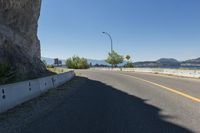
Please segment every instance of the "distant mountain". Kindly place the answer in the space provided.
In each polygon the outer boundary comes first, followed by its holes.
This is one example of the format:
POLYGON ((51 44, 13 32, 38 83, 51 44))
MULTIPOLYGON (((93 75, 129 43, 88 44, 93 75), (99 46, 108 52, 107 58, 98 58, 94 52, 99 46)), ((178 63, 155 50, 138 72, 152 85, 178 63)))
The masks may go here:
POLYGON ((196 59, 187 60, 182 62, 181 61, 181 66, 200 66, 200 58, 198 58, 196 59))
POLYGON ((158 67, 158 65, 156 61, 144 61, 142 62, 135 62, 134 65, 136 67, 158 67))
POLYGON ((149 61, 139 62, 135 62, 134 65, 136 67, 175 67, 180 66, 180 62, 175 59, 171 58, 162 58, 156 61, 149 61))
POLYGON ((160 66, 180 66, 180 62, 175 59, 171 58, 162 58, 156 61, 160 66))
POLYGON ((157 62, 163 64, 176 64, 180 62, 175 59, 171 58, 162 58, 156 61, 157 62))

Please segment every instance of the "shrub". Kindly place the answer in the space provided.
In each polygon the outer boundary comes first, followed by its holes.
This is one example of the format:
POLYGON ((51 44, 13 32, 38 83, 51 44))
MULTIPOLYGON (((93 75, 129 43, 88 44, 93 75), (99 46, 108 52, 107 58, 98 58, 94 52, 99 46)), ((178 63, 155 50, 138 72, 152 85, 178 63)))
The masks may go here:
POLYGON ((14 82, 16 79, 16 74, 14 70, 12 68, 10 64, 6 63, 4 64, 0 64, 0 84, 4 84, 14 82))
POLYGON ((66 60, 66 66, 71 69, 88 69, 89 67, 89 63, 88 65, 87 59, 78 57, 79 56, 75 56, 66 60))
POLYGON ((52 65, 47 65, 47 68, 54 68, 54 66, 52 65))
POLYGON ((134 66, 132 62, 126 62, 128 63, 123 66, 126 68, 133 68, 134 66))

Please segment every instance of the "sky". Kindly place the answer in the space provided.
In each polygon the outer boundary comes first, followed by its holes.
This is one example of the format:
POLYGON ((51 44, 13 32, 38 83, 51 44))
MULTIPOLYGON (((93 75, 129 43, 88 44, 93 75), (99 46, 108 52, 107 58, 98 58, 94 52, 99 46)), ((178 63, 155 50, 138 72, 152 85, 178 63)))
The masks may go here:
POLYGON ((200 0, 55 0, 57 1, 49 0, 43 0, 39 24, 38 35, 41 42, 42 56, 45 57, 65 59, 75 55, 91 59, 105 59, 110 49, 110 42, 109 37, 101 33, 104 31, 110 33, 113 39, 114 50, 123 55, 131 55, 133 61, 145 61, 156 60, 160 58, 175 58, 181 61, 184 60, 200 57, 200 0))

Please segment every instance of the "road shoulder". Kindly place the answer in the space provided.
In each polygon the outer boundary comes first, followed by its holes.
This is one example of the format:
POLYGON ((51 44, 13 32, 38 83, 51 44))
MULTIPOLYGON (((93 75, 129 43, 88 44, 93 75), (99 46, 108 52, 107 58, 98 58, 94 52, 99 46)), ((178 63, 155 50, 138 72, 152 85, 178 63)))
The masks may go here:
POLYGON ((70 97, 72 95, 76 92, 76 88, 78 88, 84 81, 79 78, 75 77, 75 78, 68 82, 62 86, 58 87, 57 89, 53 89, 39 97, 27 102, 12 109, 5 113, 1 114, 0 115, 0 131, 6 133, 11 133, 20 132, 20 130, 24 128, 27 124, 28 123, 30 123, 36 120, 42 116, 46 113, 50 112, 60 104, 61 104, 66 97, 70 97), (78 81, 78 85, 77 83, 78 81))

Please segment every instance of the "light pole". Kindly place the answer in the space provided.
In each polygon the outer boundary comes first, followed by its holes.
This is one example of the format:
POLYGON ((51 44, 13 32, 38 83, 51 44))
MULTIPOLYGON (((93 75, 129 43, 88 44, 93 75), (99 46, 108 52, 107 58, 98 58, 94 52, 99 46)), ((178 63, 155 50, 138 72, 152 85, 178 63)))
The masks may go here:
POLYGON ((111 54, 113 51, 113 42, 112 38, 110 34, 106 32, 101 32, 104 34, 108 36, 109 36, 109 37, 111 41, 111 54))

